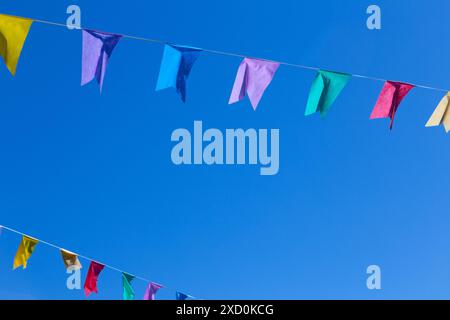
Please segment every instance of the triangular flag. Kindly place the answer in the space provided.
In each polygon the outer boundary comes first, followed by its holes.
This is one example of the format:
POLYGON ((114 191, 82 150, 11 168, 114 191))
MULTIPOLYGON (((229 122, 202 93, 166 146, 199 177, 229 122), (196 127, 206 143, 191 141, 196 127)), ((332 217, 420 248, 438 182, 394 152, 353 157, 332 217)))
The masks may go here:
POLYGON ((237 73, 229 101, 230 105, 243 99, 247 93, 254 110, 256 109, 265 91, 271 82, 280 64, 277 62, 262 60, 258 59, 244 58, 239 67, 237 73))
POLYGON ((197 59, 202 49, 183 46, 170 45, 166 44, 164 50, 157 83, 156 90, 157 91, 169 88, 175 88, 180 97, 184 103, 186 100, 186 83, 193 66, 197 59))
POLYGON ((309 94, 307 105, 305 112, 305 116, 307 116, 320 111, 321 116, 324 117, 338 96, 344 88, 352 76, 348 74, 327 71, 319 70, 314 80, 311 88, 309 94))
POLYGON ((88 272, 87 277, 86 276, 84 287, 85 295, 88 296, 93 292, 98 293, 98 289, 97 284, 98 278, 101 272, 104 268, 104 265, 101 264, 93 261, 91 261, 88 272))
POLYGON ((390 129, 392 129, 395 115, 399 106, 403 99, 414 86, 410 84, 390 81, 386 81, 379 96, 376 104, 369 119, 386 118, 390 117, 390 129))
POLYGON ((133 288, 131 284, 135 277, 129 274, 123 273, 122 273, 123 293, 123 300, 133 300, 135 296, 135 293, 133 288))
POLYGON ((185 300, 189 298, 190 296, 186 294, 176 291, 176 300, 185 300))
POLYGON ((66 268, 67 269, 71 267, 75 267, 81 270, 82 266, 78 259, 77 255, 63 249, 60 250, 62 258, 66 268))
POLYGON ((152 282, 150 283, 149 283, 145 292, 144 299, 142 300, 155 300, 155 298, 157 291, 163 287, 163 286, 152 282))
POLYGON ((122 37, 121 35, 109 34, 88 30, 83 30, 82 33, 83 42, 82 61, 82 77, 81 84, 82 86, 90 82, 95 78, 100 86, 100 92, 102 89, 108 62, 114 49, 122 37))
POLYGON ((7 67, 13 76, 15 75, 17 66, 23 46, 33 21, 28 19, 0 14, 0 53, 7 67))
POLYGON ((450 103, 450 92, 448 92, 441 100, 437 107, 426 124, 426 127, 430 127, 443 125, 447 133, 450 131, 450 113, 449 109, 450 103))
POLYGON ((24 235, 19 246, 14 259, 13 268, 14 269, 18 268, 19 266, 23 266, 24 270, 27 266, 27 260, 29 259, 33 252, 38 242, 38 240, 29 237, 24 235))

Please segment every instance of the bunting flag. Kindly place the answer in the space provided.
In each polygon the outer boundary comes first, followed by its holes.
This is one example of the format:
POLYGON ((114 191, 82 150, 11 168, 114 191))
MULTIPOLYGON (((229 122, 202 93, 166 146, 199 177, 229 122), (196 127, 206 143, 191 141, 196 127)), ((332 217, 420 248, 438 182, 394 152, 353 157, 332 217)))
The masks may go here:
MULTIPOLYGON (((105 76, 108 63, 115 48, 122 37, 126 37, 138 40, 161 43, 161 40, 115 34, 83 29, 82 34, 82 73, 81 86, 85 85, 96 79, 102 91, 105 76)), ((184 103, 186 99, 186 81, 201 51, 228 56, 243 56, 238 54, 171 44, 165 44, 156 90, 161 90, 172 87, 176 89, 184 103)), ((228 104, 232 104, 242 100, 247 94, 255 111, 265 91, 270 84, 281 62, 245 57, 240 64, 237 72, 228 104)), ((59 23, 0 14, 0 54, 11 74, 15 75, 18 62, 25 42, 32 24, 36 22, 51 25, 61 25, 59 23)), ((332 105, 349 81, 351 74, 319 70, 313 82, 310 90, 306 108, 305 115, 309 115, 318 112, 324 117, 332 105)), ((396 113, 401 102, 414 86, 441 92, 440 88, 383 80, 385 83, 370 117, 371 119, 390 118, 390 129, 392 129, 396 113)), ((450 131, 450 117, 447 113, 450 97, 450 91, 440 103, 426 125, 427 127, 443 125, 446 131, 450 131)), ((318 69, 313 67, 283 62, 281 63, 303 69, 318 69)), ((381 79, 368 76, 354 75, 358 77, 377 81, 381 79)))
POLYGON ((100 91, 102 91, 103 83, 108 63, 114 49, 118 43, 122 36, 118 35, 104 33, 88 30, 83 30, 82 33, 83 42, 82 59, 82 77, 81 84, 82 86, 90 82, 95 78, 100 86, 100 91))
POLYGON ((347 84, 352 75, 348 74, 319 70, 316 76, 309 93, 305 115, 306 116, 319 112, 322 117, 325 117, 335 100, 347 84))
POLYGON ((186 103, 186 82, 194 64, 198 58, 201 50, 193 47, 169 45, 167 43, 164 47, 164 51, 159 73, 156 89, 158 91, 169 88, 175 88, 177 92, 180 96, 182 101, 186 103))
POLYGON ((445 130, 447 134, 450 130, 450 114, 449 110, 450 100, 450 92, 448 92, 442 99, 435 110, 426 124, 426 127, 430 127, 443 125, 445 129, 445 130))
POLYGON ((145 292, 144 299, 142 300, 155 300, 155 298, 157 291, 163 287, 163 286, 152 282, 150 283, 149 283, 145 292))
POLYGON ((38 242, 38 240, 31 238, 27 236, 23 235, 22 239, 15 256, 13 264, 13 269, 15 269, 23 265, 24 270, 27 266, 27 262, 30 257, 32 254, 38 242))
POLYGON ((86 276, 84 287, 85 295, 88 296, 93 292, 98 293, 98 289, 97 284, 98 278, 101 272, 104 268, 104 265, 101 264, 93 261, 91 261, 88 272, 87 277, 86 276))
MULTIPOLYGON (((0 231, 6 230, 22 236, 21 242, 14 259, 14 269, 22 265, 25 270, 27 265, 27 261, 32 254, 36 245, 40 242, 54 248, 58 248, 66 268, 73 267, 77 267, 81 269, 81 265, 78 259, 78 255, 65 249, 60 248, 55 245, 48 242, 27 236, 19 231, 0 225, 0 231)), ((141 277, 137 277, 119 269, 114 267, 105 265, 95 261, 91 261, 84 284, 84 292, 87 297, 93 292, 98 293, 98 278, 105 267, 118 271, 122 274, 122 283, 123 289, 122 294, 124 300, 134 300, 135 296, 135 292, 132 283, 136 278, 143 280, 145 279, 141 277)), ((154 300, 157 293, 163 286, 153 282, 148 282, 143 300, 154 300)), ((195 297, 176 291, 176 299, 179 300, 193 299, 195 297)))
POLYGON ((74 267, 80 269, 82 268, 82 266, 78 259, 77 255, 63 249, 60 250, 63 261, 67 270, 68 269, 71 267, 74 267))
POLYGON ((369 119, 386 118, 390 117, 390 129, 392 129, 395 116, 399 106, 403 99, 414 86, 410 84, 400 82, 386 81, 383 87, 376 104, 369 119))
POLYGON ((123 294, 123 300, 133 300, 135 296, 135 293, 133 288, 131 284, 135 277, 131 275, 126 273, 122 273, 123 294))
POLYGON ((185 300, 189 298, 189 295, 187 295, 178 291, 176 291, 176 300, 185 300))
POLYGON ((0 53, 8 69, 13 76, 16 74, 16 68, 26 39, 33 22, 32 20, 24 18, 16 17, 0 14, 0 53))
POLYGON ((271 82, 280 64, 281 63, 264 60, 247 58, 244 58, 239 67, 237 73, 231 94, 229 101, 229 105, 242 100, 245 96, 247 94, 255 111, 265 91, 271 82))

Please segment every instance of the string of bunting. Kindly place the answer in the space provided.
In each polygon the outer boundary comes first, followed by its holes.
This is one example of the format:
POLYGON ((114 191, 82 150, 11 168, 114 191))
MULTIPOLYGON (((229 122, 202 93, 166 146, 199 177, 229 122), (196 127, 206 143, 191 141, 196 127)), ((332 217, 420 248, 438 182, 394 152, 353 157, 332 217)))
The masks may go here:
MULTIPOLYGON (((106 268, 113 270, 120 273, 122 277, 122 282, 123 292, 122 294, 123 300, 134 300, 135 296, 135 292, 132 283, 134 279, 146 282, 147 286, 142 300, 155 300, 157 292, 162 288, 169 289, 168 287, 149 280, 143 277, 134 275, 130 273, 112 266, 92 259, 83 255, 75 253, 43 240, 29 236, 24 233, 5 226, 0 225, 0 235, 3 229, 19 235, 22 237, 13 261, 13 270, 21 267, 26 270, 28 261, 33 253, 38 243, 41 243, 59 250, 66 270, 74 271, 82 268, 79 258, 90 261, 88 272, 84 284, 84 292, 87 298, 92 293, 98 293, 98 282, 101 272, 106 268)), ((175 300, 181 300, 196 299, 194 296, 175 290, 175 300)))
MULTIPOLYGON (((81 86, 85 85, 96 79, 102 91, 108 62, 114 50, 121 39, 125 38, 163 44, 164 49, 156 87, 156 91, 171 88, 175 88, 182 101, 186 102, 186 94, 187 80, 196 61, 202 52, 243 58, 238 68, 235 80, 228 103, 231 104, 242 101, 247 95, 255 111, 265 91, 272 81, 280 65, 312 70, 317 72, 311 86, 306 106, 305 117, 319 112, 322 117, 326 116, 332 105, 343 90, 351 78, 358 78, 385 82, 369 119, 390 118, 390 129, 392 129, 396 113, 402 101, 412 88, 422 88, 446 93, 430 117, 425 126, 430 127, 443 125, 446 131, 450 131, 450 91, 434 87, 384 79, 361 75, 325 70, 315 67, 250 57, 241 54, 177 45, 162 40, 110 33, 91 29, 82 28, 82 74, 81 86)), ((65 27, 67 25, 48 21, 0 14, 0 54, 11 74, 15 75, 18 61, 27 36, 33 22, 65 27)))

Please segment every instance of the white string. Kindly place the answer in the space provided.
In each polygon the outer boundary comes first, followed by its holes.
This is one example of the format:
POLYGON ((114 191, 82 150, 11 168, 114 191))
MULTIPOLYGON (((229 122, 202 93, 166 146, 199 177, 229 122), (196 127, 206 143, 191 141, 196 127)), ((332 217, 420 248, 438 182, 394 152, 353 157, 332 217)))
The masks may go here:
MULTIPOLYGON (((143 277, 135 275, 126 271, 120 269, 116 267, 112 266, 91 258, 84 255, 79 254, 51 243, 29 235, 9 227, 4 226, 0 224, 0 231, 3 229, 11 232, 37 240, 38 242, 54 248, 59 250, 63 250, 72 253, 78 257, 89 261, 93 261, 101 264, 105 267, 120 273, 124 273, 130 275, 136 279, 141 280, 147 283, 147 284, 151 283, 158 284, 158 283, 149 280, 143 277)), ((163 288, 170 290, 177 291, 181 292, 181 291, 168 287, 164 285, 163 288)), ((185 294, 190 298, 196 299, 192 296, 183 292, 185 294)))
MULTIPOLYGON (((99 32, 120 35, 121 37, 135 40, 155 43, 164 44, 168 44, 172 42, 170 42, 158 39, 142 37, 124 34, 108 32, 98 30, 90 28, 81 28, 87 30, 91 30, 99 32)), ((269 59, 258 58, 254 58, 272 62, 276 62, 282 65, 297 68, 317 71, 322 70, 322 68, 292 63, 281 61, 277 61, 269 59)), ((244 58, 249 56, 243 54, 202 48, 198 48, 201 50, 208 53, 219 55, 235 57, 244 58)), ((353 77, 363 79, 381 82, 391 81, 390 80, 381 78, 357 74, 347 73, 353 77)), ((449 92, 450 90, 429 86, 425 85, 417 84, 407 82, 415 87, 425 89, 443 92, 449 92)), ((67 24, 58 23, 50 21, 44 20, 34 19, 30 19, 39 23, 67 28, 67 24)))

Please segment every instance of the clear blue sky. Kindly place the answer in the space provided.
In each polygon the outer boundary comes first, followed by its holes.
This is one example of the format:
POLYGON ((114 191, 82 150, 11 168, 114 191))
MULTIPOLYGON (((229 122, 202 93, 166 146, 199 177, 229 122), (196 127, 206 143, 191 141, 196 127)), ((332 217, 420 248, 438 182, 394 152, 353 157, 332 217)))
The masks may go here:
MULTIPOLYGON (((110 62, 102 96, 96 84, 80 87, 81 55, 81 33, 35 23, 25 45, 16 78, 11 77, 4 66, 0 66, 1 107, 0 112, 0 223, 204 299, 403 298, 450 298, 450 216, 448 212, 448 168, 450 140, 442 128, 423 128, 443 93, 414 88, 400 107, 392 133, 388 128, 388 120, 368 120, 383 83, 357 79, 351 81, 326 118, 302 116, 314 72, 281 66, 255 113, 248 100, 228 107, 227 102, 240 59, 203 54, 195 65, 188 83, 188 101, 184 106, 173 90, 154 92, 163 46, 123 39, 116 48, 110 62), (192 127, 194 120, 201 120, 207 128, 280 128, 280 170, 277 176, 263 177, 256 166, 174 166, 170 160, 172 130, 192 127), (367 290, 365 268, 372 263, 382 267, 382 290, 377 292, 367 290)), ((182 44, 227 51, 450 89, 449 29, 445 27, 450 7, 448 1, 375 1, 382 9, 382 31, 369 31, 365 25, 368 1, 180 1, 12 1, 0 3, 0 12, 65 23, 67 6, 76 2, 82 9, 83 26, 121 33, 159 38, 182 44)), ((12 261, 20 238, 6 231, 0 238, 0 298, 83 299, 83 292, 65 290, 65 270, 57 250, 38 244, 27 270, 12 271, 12 261)), ((106 269, 99 280, 100 293, 91 299, 121 299, 121 274, 106 269)), ((138 299, 143 295, 145 283, 134 282, 138 299)), ((174 298, 173 290, 161 290, 160 298, 174 298)))

